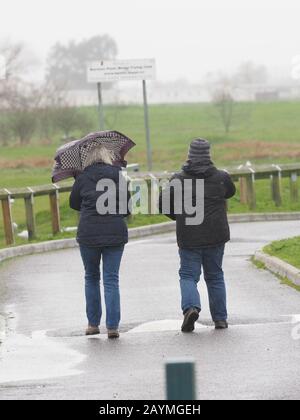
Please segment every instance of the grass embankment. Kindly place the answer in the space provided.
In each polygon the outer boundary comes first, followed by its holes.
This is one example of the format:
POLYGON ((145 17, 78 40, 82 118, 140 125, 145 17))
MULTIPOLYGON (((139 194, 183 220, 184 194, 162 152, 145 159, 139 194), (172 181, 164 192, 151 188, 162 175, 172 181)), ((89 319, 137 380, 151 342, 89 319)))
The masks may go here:
POLYGON ((268 253, 270 255, 277 257, 286 262, 300 269, 300 236, 292 238, 273 242, 264 248, 264 252, 268 253))

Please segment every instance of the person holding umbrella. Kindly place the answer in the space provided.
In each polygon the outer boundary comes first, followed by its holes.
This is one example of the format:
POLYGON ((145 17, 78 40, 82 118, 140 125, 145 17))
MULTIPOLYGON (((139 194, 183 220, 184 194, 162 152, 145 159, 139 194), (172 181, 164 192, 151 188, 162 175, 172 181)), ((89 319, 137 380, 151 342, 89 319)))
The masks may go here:
MULTIPOLYGON (((105 132, 94 135, 84 142, 79 144, 79 155, 82 156, 80 166, 74 164, 68 168, 58 168, 62 161, 66 159, 57 154, 55 177, 65 178, 68 171, 76 176, 70 197, 70 207, 75 210, 80 211, 80 218, 77 235, 81 255, 85 271, 85 284, 86 312, 88 320, 88 326, 86 330, 86 335, 100 334, 100 324, 102 316, 102 305, 100 287, 100 264, 102 259, 103 271, 104 297, 106 309, 106 326, 109 339, 119 338, 119 326, 121 317, 119 283, 119 271, 125 244, 128 242, 128 234, 127 225, 124 219, 129 214, 128 207, 129 198, 126 187, 125 200, 126 198, 125 213, 120 212, 121 204, 119 191, 121 168, 117 163, 123 159, 125 151, 134 146, 134 142, 127 144, 124 149, 124 141, 119 141, 118 137, 112 137, 109 142, 105 132), (99 213, 98 200, 106 191, 98 189, 100 180, 112 181, 115 187, 110 194, 115 194, 116 212, 99 213)), ((78 142, 63 149, 68 153, 69 162, 76 162, 75 156, 78 152, 78 142)))

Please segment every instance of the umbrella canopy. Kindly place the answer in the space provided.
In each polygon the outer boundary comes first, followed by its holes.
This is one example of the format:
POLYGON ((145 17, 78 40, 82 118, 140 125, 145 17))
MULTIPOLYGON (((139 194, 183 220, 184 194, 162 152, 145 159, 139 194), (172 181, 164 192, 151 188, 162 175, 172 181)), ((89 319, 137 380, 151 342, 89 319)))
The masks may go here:
POLYGON ((83 171, 84 163, 90 149, 98 145, 103 145, 114 153, 115 159, 114 164, 121 166, 126 167, 127 163, 124 158, 126 154, 135 144, 130 138, 117 131, 102 131, 98 132, 92 133, 79 140, 75 140, 65 144, 58 149, 55 156, 55 162, 52 174, 52 182, 57 182, 70 177, 75 177, 83 171))

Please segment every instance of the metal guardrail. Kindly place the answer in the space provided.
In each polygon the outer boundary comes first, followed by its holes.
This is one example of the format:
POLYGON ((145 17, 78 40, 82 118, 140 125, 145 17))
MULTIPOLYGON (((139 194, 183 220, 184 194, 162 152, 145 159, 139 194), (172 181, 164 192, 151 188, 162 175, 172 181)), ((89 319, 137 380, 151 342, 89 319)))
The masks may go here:
MULTIPOLYGON (((0 189, 0 198, 2 211, 6 245, 13 245, 15 241, 11 205, 11 199, 24 199, 26 222, 28 234, 28 239, 31 240, 36 237, 36 228, 34 206, 34 197, 49 196, 49 201, 51 217, 52 233, 55 235, 60 232, 61 225, 60 220, 59 194, 70 192, 72 188, 72 183, 60 183, 59 185, 55 184, 40 186, 15 189, 0 189)), ((270 179, 271 196, 276 206, 282 205, 282 191, 281 182, 282 178, 286 177, 290 178, 290 194, 292 202, 298 202, 299 198, 298 185, 298 177, 300 174, 300 163, 298 164, 291 164, 254 166, 244 165, 237 168, 231 168, 225 169, 231 176, 235 182, 239 182, 240 188, 240 199, 241 203, 247 204, 250 210, 255 210, 256 204, 255 181, 262 179, 270 179)), ((174 174, 169 172, 160 173, 140 173, 132 175, 131 180, 140 179, 144 179, 150 182, 153 177, 160 179, 169 179, 174 174)), ((152 203, 152 196, 148 202, 152 203)))

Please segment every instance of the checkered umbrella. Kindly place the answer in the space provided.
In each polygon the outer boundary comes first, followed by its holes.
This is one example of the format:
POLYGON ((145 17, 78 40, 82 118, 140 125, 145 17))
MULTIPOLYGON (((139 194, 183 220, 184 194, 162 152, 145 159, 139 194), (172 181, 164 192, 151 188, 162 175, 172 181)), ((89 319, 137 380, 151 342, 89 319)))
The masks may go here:
POLYGON ((90 149, 97 145, 103 145, 114 153, 115 159, 114 164, 121 166, 126 167, 127 163, 124 159, 126 154, 135 144, 131 139, 117 131, 102 131, 98 132, 92 133, 81 139, 72 141, 60 147, 57 151, 55 157, 55 162, 52 174, 52 182, 57 182, 70 177, 74 177, 83 171, 84 163, 90 149))

